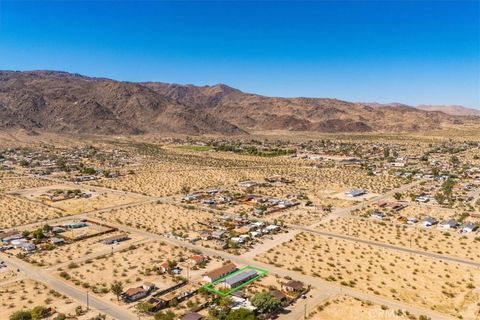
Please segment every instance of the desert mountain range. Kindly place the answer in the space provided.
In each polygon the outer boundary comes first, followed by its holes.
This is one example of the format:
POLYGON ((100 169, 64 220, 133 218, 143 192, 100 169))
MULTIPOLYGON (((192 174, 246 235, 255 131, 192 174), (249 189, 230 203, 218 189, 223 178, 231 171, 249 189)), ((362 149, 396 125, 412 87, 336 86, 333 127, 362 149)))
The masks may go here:
POLYGON ((480 110, 471 108, 467 108, 463 106, 457 105, 420 105, 416 107, 416 108, 427 111, 440 111, 446 113, 450 115, 459 116, 480 116, 480 110))
POLYGON ((461 113, 430 107, 416 108, 400 104, 386 105, 348 102, 335 99, 321 98, 289 98, 269 97, 247 93, 222 84, 211 86, 178 85, 155 82, 133 83, 101 78, 93 78, 71 73, 52 71, 34 71, 28 72, 0 71, 0 129, 24 129, 30 131, 46 131, 68 133, 105 134, 181 133, 190 134, 246 134, 253 131, 276 130, 329 132, 404 132, 433 130, 456 125, 480 123, 480 117, 475 113, 461 113))

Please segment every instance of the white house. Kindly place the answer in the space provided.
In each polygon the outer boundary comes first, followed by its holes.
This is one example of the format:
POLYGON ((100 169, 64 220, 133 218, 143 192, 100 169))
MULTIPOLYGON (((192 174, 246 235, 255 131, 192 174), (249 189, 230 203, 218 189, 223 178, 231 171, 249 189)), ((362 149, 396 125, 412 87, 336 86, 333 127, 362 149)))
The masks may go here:
POLYGON ((470 222, 465 222, 460 228, 460 232, 463 234, 471 233, 472 232, 478 229, 478 225, 476 223, 470 222))
POLYGON ((230 238, 231 241, 238 244, 241 244, 245 242, 245 239, 240 237, 234 237, 230 238))
POLYGON ((435 218, 431 217, 427 217, 422 220, 422 225, 426 228, 430 227, 438 223, 438 222, 435 218))
POLYGON ((445 221, 440 224, 440 227, 444 229, 457 229, 460 224, 456 221, 454 219, 450 219, 450 220, 445 221))

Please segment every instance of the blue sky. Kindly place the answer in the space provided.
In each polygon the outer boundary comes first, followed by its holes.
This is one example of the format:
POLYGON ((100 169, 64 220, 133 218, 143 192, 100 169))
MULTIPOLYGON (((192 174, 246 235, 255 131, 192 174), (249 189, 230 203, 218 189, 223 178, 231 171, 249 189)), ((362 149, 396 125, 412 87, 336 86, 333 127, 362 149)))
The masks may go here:
POLYGON ((107 1, 0 1, 0 69, 20 70, 53 69, 129 81, 158 81, 200 85, 225 83, 245 91, 274 96, 301 96, 338 98, 351 101, 401 102, 411 104, 458 104, 480 108, 480 1, 312 1, 306 2, 270 1, 218 2, 152 1, 121 2, 107 1))

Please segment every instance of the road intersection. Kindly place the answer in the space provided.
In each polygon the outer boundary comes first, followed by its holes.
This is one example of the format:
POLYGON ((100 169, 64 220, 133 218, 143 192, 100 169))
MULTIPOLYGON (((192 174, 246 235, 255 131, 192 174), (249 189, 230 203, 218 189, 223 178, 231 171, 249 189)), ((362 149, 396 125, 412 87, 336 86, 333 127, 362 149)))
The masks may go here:
MULTIPOLYGON (((322 301, 334 295, 344 294, 394 309, 401 309, 415 315, 425 315, 433 319, 449 319, 453 317, 424 308, 410 305, 394 300, 381 297, 377 295, 364 293, 356 289, 329 282, 317 277, 305 275, 299 272, 277 267, 257 261, 255 256, 291 239, 300 232, 307 232, 335 238, 358 242, 390 250, 425 256, 434 259, 480 267, 480 263, 416 249, 412 249, 358 238, 342 234, 320 231, 315 228, 325 220, 320 221, 308 227, 295 225, 288 225, 290 232, 286 234, 282 234, 277 238, 260 246, 243 255, 235 255, 222 251, 204 247, 181 240, 116 223, 108 223, 120 230, 140 235, 147 241, 164 241, 170 244, 194 250, 198 250, 208 255, 219 257, 225 260, 229 260, 239 265, 254 265, 258 267, 267 269, 273 274, 283 277, 290 277, 311 285, 313 296, 309 303, 309 310, 322 301)), ((2 254, 2 259, 12 268, 20 271, 22 277, 26 277, 42 283, 82 304, 86 303, 87 293, 53 274, 59 266, 44 269, 36 267, 13 256, 2 254)), ((104 299, 90 292, 89 297, 90 307, 115 319, 137 319, 138 315, 127 309, 104 299)), ((158 201, 179 205, 167 197, 148 197, 144 200, 133 203, 106 208, 54 219, 42 222, 52 224, 67 220, 87 218, 94 221, 93 215, 115 209, 136 206, 158 201)), ((415 182, 390 191, 382 195, 347 208, 342 208, 334 211, 325 218, 328 219, 335 219, 348 216, 353 211, 373 202, 388 198, 397 192, 403 192, 419 182, 415 182)), ((286 319, 301 319, 306 309, 306 302, 298 301, 288 314, 280 317, 286 319)), ((80 262, 106 254, 102 251, 81 258, 73 262, 80 262)), ((16 227, 18 228, 38 226, 39 223, 16 227)), ((121 250, 119 246, 115 251, 121 250)), ((105 188, 99 188, 105 190, 110 190, 105 188)))

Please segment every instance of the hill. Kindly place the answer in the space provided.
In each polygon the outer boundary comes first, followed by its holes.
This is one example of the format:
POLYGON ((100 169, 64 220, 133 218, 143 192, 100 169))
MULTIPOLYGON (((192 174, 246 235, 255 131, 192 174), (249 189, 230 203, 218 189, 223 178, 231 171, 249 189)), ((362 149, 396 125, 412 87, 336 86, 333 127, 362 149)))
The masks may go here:
POLYGON ((179 85, 154 82, 142 83, 123 82, 101 78, 93 78, 64 72, 46 71, 19 72, 11 71, 0 71, 0 128, 19 128, 31 131, 41 130, 53 132, 71 133, 104 134, 180 133, 189 134, 225 134, 236 135, 258 130, 278 130, 332 132, 406 132, 436 129, 478 120, 473 118, 448 115, 437 111, 427 111, 399 104, 377 106, 323 98, 289 98, 267 97, 243 92, 225 85, 205 86, 179 85))
POLYGON ((457 116, 480 116, 480 110, 471 108, 467 108, 462 106, 456 105, 420 105, 416 107, 421 110, 428 111, 440 111, 450 115, 457 116))

